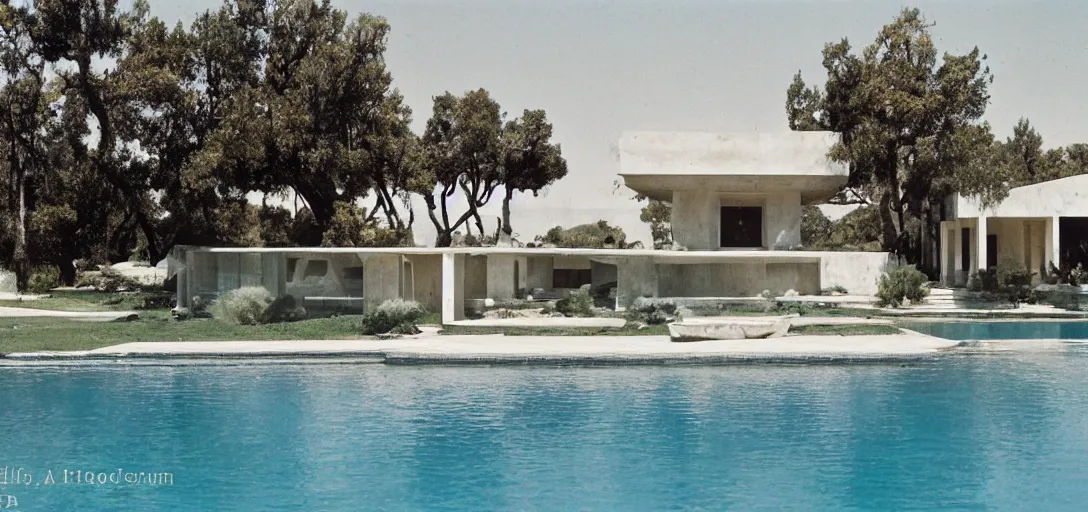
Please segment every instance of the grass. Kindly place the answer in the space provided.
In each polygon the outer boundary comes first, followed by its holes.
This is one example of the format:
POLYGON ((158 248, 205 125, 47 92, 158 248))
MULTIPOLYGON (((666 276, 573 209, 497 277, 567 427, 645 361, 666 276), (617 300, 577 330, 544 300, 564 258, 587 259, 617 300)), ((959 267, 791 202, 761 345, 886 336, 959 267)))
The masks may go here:
POLYGON ((145 299, 159 294, 143 292, 125 293, 108 293, 88 291, 60 291, 52 292, 50 297, 43 298, 36 300, 0 300, 0 307, 15 307, 50 310, 81 312, 122 311, 139 309, 143 307, 145 299))
POLYGON ((141 313, 141 319, 133 322, 85 322, 54 318, 14 318, 0 319, 0 353, 47 351, 87 350, 121 343, 136 342, 260 340, 350 339, 364 338, 359 332, 359 316, 344 316, 306 320, 297 322, 251 326, 234 325, 211 319, 197 319, 179 322, 172 319, 166 311, 156 310, 141 313))
POLYGON ((809 335, 829 335, 850 336, 873 335, 885 335, 900 334, 901 331, 895 325, 810 325, 790 328, 790 334, 809 335))
POLYGON ((443 326, 441 334, 448 335, 489 335, 502 334, 508 336, 611 336, 668 335, 668 329, 666 325, 651 325, 641 330, 634 327, 625 326, 620 328, 581 327, 494 327, 472 326, 451 326, 443 326))

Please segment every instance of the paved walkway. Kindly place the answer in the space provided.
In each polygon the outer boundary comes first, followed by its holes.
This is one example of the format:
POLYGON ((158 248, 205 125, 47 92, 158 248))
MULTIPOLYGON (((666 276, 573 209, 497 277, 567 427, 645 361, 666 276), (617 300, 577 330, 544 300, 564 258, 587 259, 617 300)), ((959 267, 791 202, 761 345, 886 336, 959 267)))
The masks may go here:
POLYGON ((552 337, 544 336, 444 336, 424 334, 417 338, 382 340, 279 341, 269 342, 147 342, 122 344, 84 352, 41 354, 10 354, 9 359, 51 360, 141 358, 179 358, 183 359, 274 357, 360 357, 389 364, 523 364, 527 363, 550 364, 720 364, 754 362, 810 363, 901 361, 927 359, 955 346, 958 342, 917 334, 870 336, 801 336, 756 340, 707 341, 675 344, 666 336, 552 337))

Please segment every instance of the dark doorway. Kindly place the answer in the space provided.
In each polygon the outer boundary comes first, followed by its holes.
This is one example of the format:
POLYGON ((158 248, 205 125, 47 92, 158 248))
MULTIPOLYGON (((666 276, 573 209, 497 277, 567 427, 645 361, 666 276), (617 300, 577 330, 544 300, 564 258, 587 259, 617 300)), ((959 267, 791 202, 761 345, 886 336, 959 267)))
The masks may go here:
POLYGON ((1060 257, 1059 268, 1073 268, 1080 264, 1088 268, 1088 218, 1082 217, 1061 217, 1059 221, 1059 241, 1060 257))
POLYGON ((749 207, 721 206, 720 211, 720 247, 727 248, 759 248, 763 247, 762 236, 762 207, 749 207))
POLYGON ((961 228, 961 269, 966 272, 971 269, 971 228, 961 228))
POLYGON ((989 234, 986 238, 987 249, 986 268, 992 268, 997 266, 998 256, 997 236, 994 234, 989 234))

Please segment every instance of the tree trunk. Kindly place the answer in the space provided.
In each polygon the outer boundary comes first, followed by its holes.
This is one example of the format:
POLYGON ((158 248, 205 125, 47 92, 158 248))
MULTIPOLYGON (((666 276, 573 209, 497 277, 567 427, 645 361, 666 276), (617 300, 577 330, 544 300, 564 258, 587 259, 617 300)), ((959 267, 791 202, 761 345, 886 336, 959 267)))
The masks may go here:
POLYGON ((508 237, 512 236, 512 228, 510 224, 510 215, 511 217, 510 204, 512 199, 513 191, 509 186, 506 186, 504 198, 502 204, 502 233, 508 237))
POLYGON ((891 192, 885 190, 881 196, 878 207, 883 233, 883 239, 882 244, 885 251, 896 253, 898 254, 898 233, 892 213, 891 206, 891 192))
POLYGON ((24 169, 16 169, 16 184, 18 199, 18 220, 16 226, 16 237, 13 255, 13 270, 16 275, 17 290, 24 293, 27 289, 29 278, 29 264, 26 243, 26 177, 24 169))
POLYGON ((452 238, 451 233, 447 231, 439 230, 437 237, 435 247, 450 247, 452 244, 452 238))

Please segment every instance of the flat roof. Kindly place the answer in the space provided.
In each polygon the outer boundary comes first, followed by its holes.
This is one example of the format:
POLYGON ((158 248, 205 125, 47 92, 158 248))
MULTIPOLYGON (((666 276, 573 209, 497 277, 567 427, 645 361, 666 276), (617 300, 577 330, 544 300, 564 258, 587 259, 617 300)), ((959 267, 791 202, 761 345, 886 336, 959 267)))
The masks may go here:
POLYGON ((294 247, 288 248, 248 247, 193 247, 185 250, 192 252, 238 254, 242 253, 327 254, 382 254, 427 255, 457 254, 474 255, 553 256, 580 256, 605 259, 614 259, 638 257, 651 257, 659 262, 696 263, 702 261, 718 261, 727 260, 739 262, 744 261, 775 262, 818 262, 826 255, 843 255, 843 252, 802 251, 734 250, 710 251, 687 251, 635 249, 537 248, 476 247, 431 248, 423 247, 378 247, 374 248, 326 247, 294 247))

